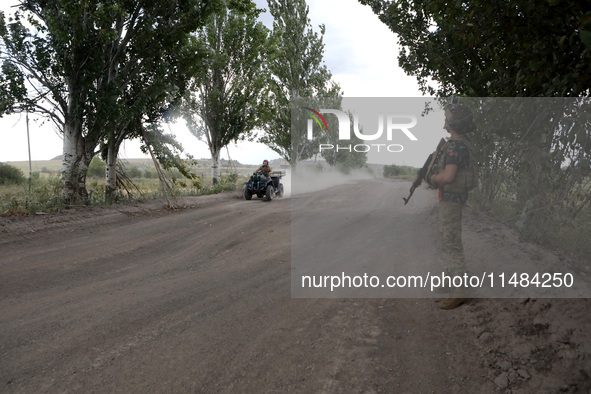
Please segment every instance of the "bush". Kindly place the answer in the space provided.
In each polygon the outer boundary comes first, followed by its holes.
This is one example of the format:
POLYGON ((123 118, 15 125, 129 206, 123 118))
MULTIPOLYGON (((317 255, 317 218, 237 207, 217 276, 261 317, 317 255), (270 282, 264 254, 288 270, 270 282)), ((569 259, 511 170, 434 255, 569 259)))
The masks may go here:
POLYGON ((145 169, 144 176, 145 178, 150 179, 158 178, 158 176, 156 170, 153 168, 149 168, 149 167, 145 169))
POLYGON ((14 166, 4 163, 0 163, 0 185, 13 185, 22 184, 26 179, 22 171, 14 166))
POLYGON ((130 178, 141 178, 143 174, 141 169, 135 166, 133 166, 125 170, 127 176, 130 178))
POLYGON ((38 212, 42 212, 46 213, 59 211, 64 207, 63 200, 61 196, 62 182, 60 177, 49 177, 43 179, 32 177, 31 188, 16 185, 10 186, 5 186, 0 189, 0 214, 9 212, 13 214, 21 214, 25 213, 34 214, 38 212))
POLYGON ((87 175, 87 177, 91 177, 104 178, 105 176, 106 170, 106 166, 105 162, 98 157, 94 157, 91 162, 88 168, 87 175))
POLYGON ((388 165, 383 166, 383 176, 386 178, 401 178, 406 179, 414 177, 416 174, 417 170, 414 168, 406 166, 388 165))

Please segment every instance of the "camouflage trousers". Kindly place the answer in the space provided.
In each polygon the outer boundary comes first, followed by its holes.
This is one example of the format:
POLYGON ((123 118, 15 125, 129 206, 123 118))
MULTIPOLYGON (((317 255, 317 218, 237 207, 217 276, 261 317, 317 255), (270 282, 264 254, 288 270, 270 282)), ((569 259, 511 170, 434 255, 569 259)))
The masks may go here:
POLYGON ((466 269, 462 239, 462 211, 463 205, 459 203, 455 202, 440 201, 438 209, 439 213, 440 249, 445 270, 450 275, 462 275, 466 273, 466 269))

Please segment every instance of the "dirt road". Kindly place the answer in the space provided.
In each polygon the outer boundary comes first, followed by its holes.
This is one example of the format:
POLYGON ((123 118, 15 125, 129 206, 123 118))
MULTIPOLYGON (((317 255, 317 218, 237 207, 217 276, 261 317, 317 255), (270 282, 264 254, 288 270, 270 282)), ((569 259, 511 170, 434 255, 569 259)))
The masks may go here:
MULTIPOLYGON (((591 392, 591 305, 588 300, 478 299, 454 311, 439 311, 433 299, 309 299, 290 298, 290 210, 297 197, 269 202, 241 200, 240 192, 182 200, 183 209, 172 212, 160 208, 160 202, 74 210, 62 214, 24 218, 0 217, 0 392, 300 392, 471 393, 478 392, 591 392)), ((469 213, 466 218, 466 253, 470 259, 493 252, 518 258, 521 252, 543 260, 556 258, 543 249, 519 242, 510 231, 482 217, 469 213)), ((359 193, 349 184, 311 194, 318 204, 338 194, 354 201, 359 193)), ((409 185, 379 182, 375 186, 388 192, 392 201, 400 201, 409 185)), ((413 198, 430 203, 406 207, 429 215, 431 195, 420 189, 413 198)), ((376 193, 379 199, 368 204, 385 204, 385 194, 376 193)))

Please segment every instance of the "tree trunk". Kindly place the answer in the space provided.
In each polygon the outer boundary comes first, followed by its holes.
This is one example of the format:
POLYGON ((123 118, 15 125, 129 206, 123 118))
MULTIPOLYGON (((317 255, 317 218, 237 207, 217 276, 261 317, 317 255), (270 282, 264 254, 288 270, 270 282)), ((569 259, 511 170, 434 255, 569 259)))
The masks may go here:
POLYGON ((64 131, 63 146, 62 173, 62 183, 63 181, 62 191, 65 204, 69 205, 84 204, 88 203, 88 193, 86 189, 86 176, 89 164, 92 159, 92 153, 86 153, 84 137, 75 122, 65 123, 64 131))
POLYGON ((212 164, 211 169, 212 167, 212 185, 217 185, 220 181, 220 167, 219 163, 220 159, 220 150, 215 150, 215 149, 211 151, 212 164))
POLYGON ((108 204, 115 202, 117 189, 117 162, 118 150, 114 141, 109 141, 109 144, 107 152, 106 165, 106 171, 105 175, 106 177, 105 190, 105 202, 108 204))
POLYGON ((67 105, 64 109, 65 114, 63 136, 62 179, 62 192, 65 205, 88 204, 88 193, 86 189, 86 179, 87 171, 94 154, 94 146, 89 147, 86 139, 83 133, 81 109, 80 107, 82 100, 80 93, 75 84, 70 83, 68 86, 68 96, 67 105))

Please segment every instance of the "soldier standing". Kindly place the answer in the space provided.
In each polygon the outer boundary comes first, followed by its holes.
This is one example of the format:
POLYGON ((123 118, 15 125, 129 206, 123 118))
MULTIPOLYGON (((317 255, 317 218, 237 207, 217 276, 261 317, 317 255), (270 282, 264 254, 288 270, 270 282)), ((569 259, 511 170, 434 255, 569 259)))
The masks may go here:
MULTIPOLYGON (((442 257, 451 276, 464 275, 466 270, 462 240, 462 209, 467 200, 469 190, 475 186, 476 180, 475 163, 471 163, 471 146, 465 134, 476 130, 470 110, 460 105, 452 105, 445 108, 445 128, 451 137, 442 148, 440 153, 437 157, 434 170, 434 175, 428 175, 427 180, 431 186, 438 188, 439 192, 439 220, 442 257)), ((442 309, 454 309, 469 301, 465 288, 455 288, 449 298, 443 300, 437 305, 442 309)))

